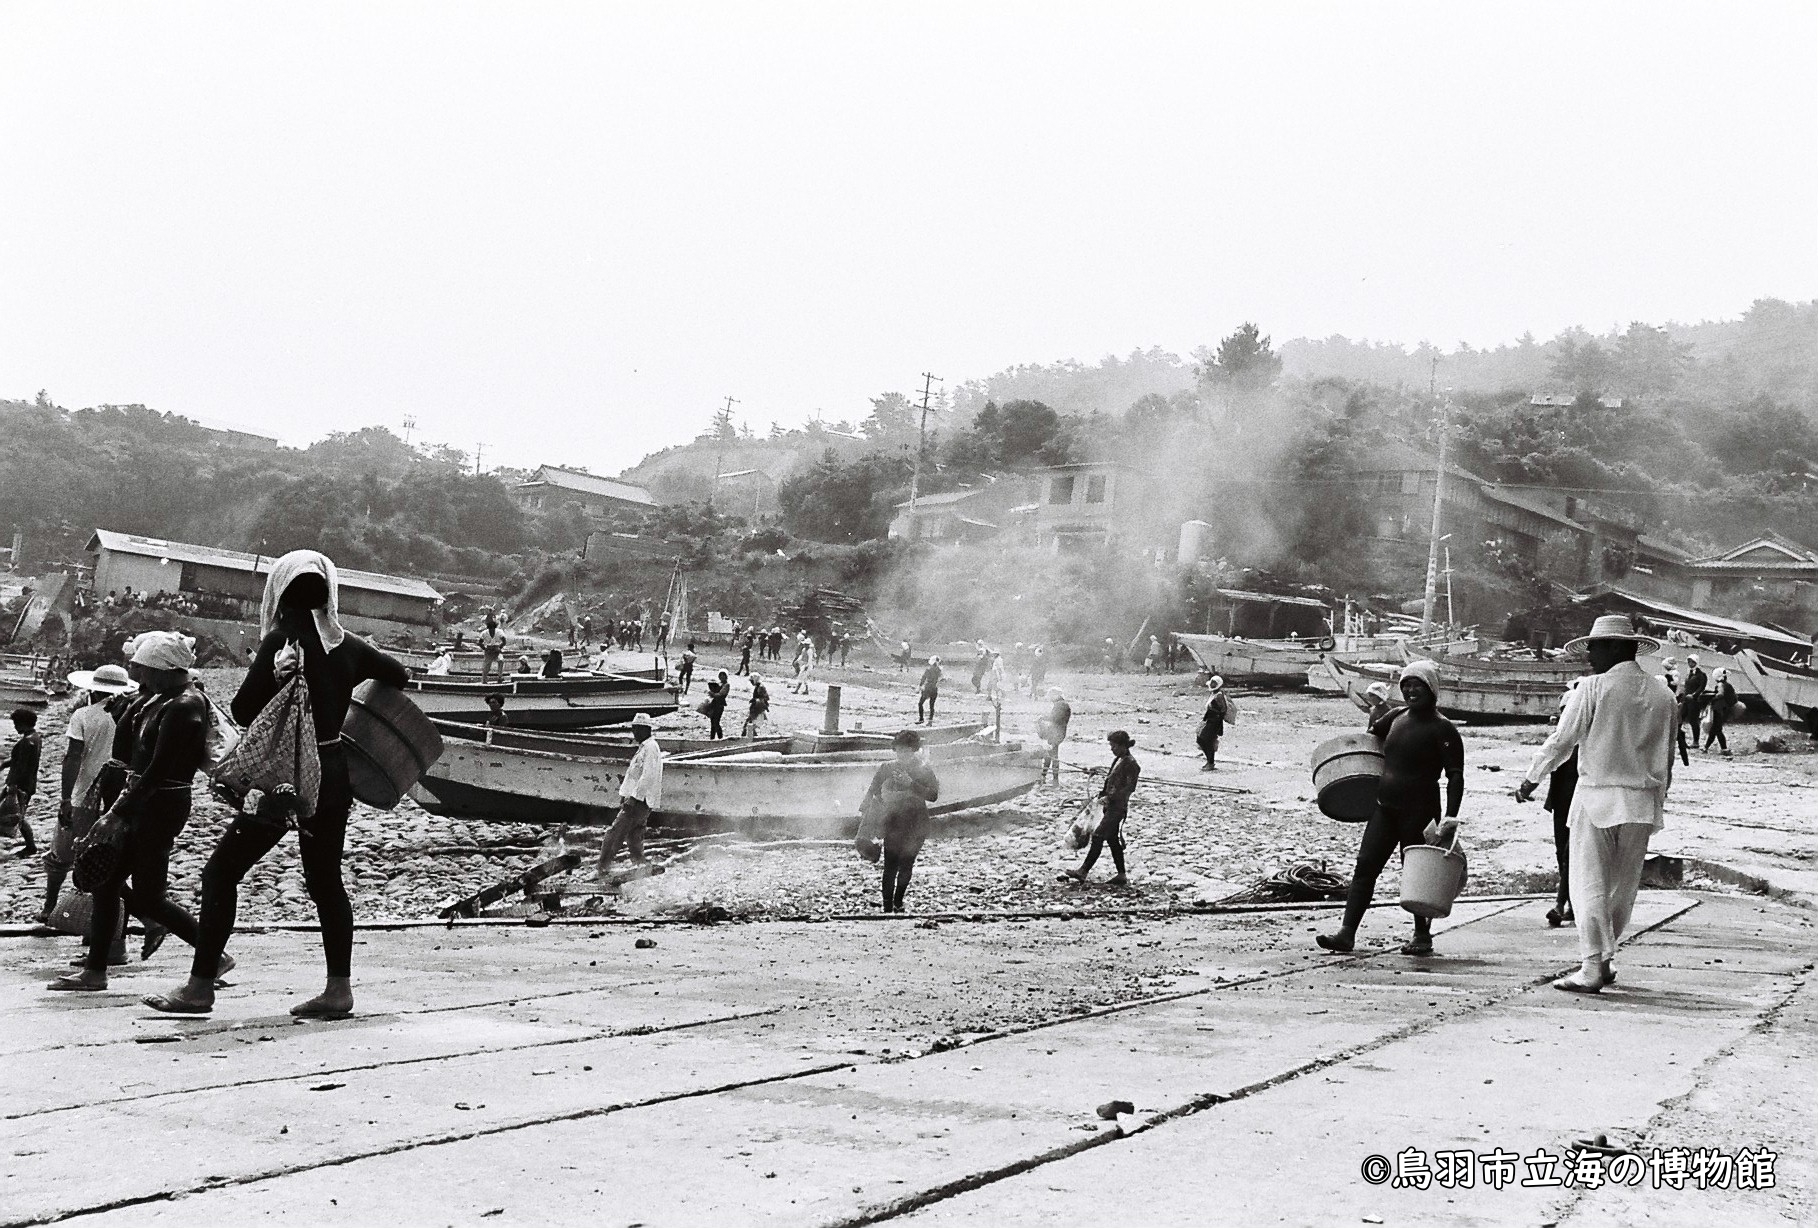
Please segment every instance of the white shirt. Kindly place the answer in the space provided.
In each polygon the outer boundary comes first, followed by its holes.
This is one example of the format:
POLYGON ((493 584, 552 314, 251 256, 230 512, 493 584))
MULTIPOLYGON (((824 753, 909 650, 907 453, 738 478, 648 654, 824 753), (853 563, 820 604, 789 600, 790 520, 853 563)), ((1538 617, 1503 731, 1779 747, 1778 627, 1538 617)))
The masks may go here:
POLYGON ((1578 750, 1579 778, 1568 821, 1602 828, 1639 822, 1657 830, 1664 827, 1664 800, 1672 778, 1673 733, 1677 712, 1674 697, 1665 683, 1645 673, 1634 661, 1628 661, 1588 678, 1569 693, 1556 730, 1536 752, 1525 779, 1537 784, 1578 750))
POLYGON ((659 809, 661 804, 662 764, 661 750, 655 737, 651 736, 640 743, 629 764, 619 790, 621 799, 638 799, 653 811, 659 809))
MULTIPOLYGON (((71 796, 72 804, 81 805, 101 769, 111 756, 115 732, 115 721, 107 712, 103 703, 90 703, 76 710, 69 719, 66 734, 69 742, 81 744, 82 756, 71 796)), ((66 753, 74 753, 73 745, 66 753)))

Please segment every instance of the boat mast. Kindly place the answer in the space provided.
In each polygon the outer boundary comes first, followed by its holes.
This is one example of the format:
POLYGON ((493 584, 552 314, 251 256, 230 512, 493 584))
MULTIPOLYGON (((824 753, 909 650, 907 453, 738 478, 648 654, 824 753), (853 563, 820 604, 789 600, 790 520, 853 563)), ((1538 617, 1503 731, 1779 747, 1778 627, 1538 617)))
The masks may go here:
POLYGON ((1425 635, 1431 632, 1436 599, 1441 545, 1441 529, 1442 509, 1445 485, 1451 402, 1447 397, 1442 413, 1434 503, 1425 583, 1421 632, 1425 635))

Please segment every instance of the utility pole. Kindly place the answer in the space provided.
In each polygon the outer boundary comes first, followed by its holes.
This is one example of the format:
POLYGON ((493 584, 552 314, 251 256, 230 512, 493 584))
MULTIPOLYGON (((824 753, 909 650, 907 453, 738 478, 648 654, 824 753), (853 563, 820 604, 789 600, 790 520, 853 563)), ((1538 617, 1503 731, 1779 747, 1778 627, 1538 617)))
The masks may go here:
POLYGON ((715 416, 714 431, 716 443, 716 459, 715 476, 709 499, 710 510, 714 510, 714 506, 723 466, 724 435, 720 429, 722 422, 729 428, 731 420, 731 406, 739 402, 729 394, 725 399, 725 405, 722 411, 715 416))
POLYGON ((1448 394, 1442 413, 1433 515, 1423 601, 1422 630, 1423 635, 1432 631, 1441 547, 1442 508, 1445 488, 1450 416, 1452 405, 1448 394))
POLYGON ((912 469, 912 481, 908 506, 912 516, 915 511, 919 488, 919 478, 923 453, 925 449, 926 423, 930 405, 932 383, 941 381, 942 377, 935 376, 930 373, 923 372, 924 388, 921 395, 920 418, 917 447, 912 469))
POLYGON ((1436 397, 1436 375, 1439 356, 1436 348, 1431 357, 1429 385, 1429 398, 1436 397))
POLYGON ((483 455, 484 444, 481 442, 476 444, 475 477, 481 476, 482 470, 481 462, 483 455))
POLYGON ((411 434, 417 424, 414 416, 406 415, 403 419, 404 442, 408 449, 411 434))

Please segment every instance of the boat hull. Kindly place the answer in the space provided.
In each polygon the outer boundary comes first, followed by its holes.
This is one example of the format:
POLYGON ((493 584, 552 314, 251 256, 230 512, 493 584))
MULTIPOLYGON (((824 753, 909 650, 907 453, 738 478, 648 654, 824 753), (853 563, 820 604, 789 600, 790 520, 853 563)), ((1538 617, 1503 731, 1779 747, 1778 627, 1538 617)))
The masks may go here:
POLYGON ((1736 668, 1757 692, 1773 714, 1783 721, 1800 724, 1818 737, 1818 672, 1798 665, 1764 658, 1749 649, 1735 655, 1736 668))
MULTIPOLYGON (((664 761, 662 804, 653 817, 665 825, 786 827, 798 830, 844 830, 856 821, 859 803, 888 751, 881 749, 808 756, 785 755, 790 738, 764 740, 741 748, 738 759, 678 757, 664 761)), ((619 801, 618 789, 628 762, 452 740, 412 793, 425 808, 456 817, 507 822, 599 823, 609 820, 619 801)), ((996 744, 967 743, 934 748, 930 760, 941 782, 941 800, 929 810, 941 814, 1006 801, 1028 792, 1039 780, 1041 754, 996 744)))
MULTIPOLYGON (((1564 683, 1472 683, 1442 679, 1439 711, 1448 717, 1479 724, 1498 723, 1543 723, 1555 717, 1566 688, 1564 683)), ((1370 705, 1364 693, 1373 682, 1388 682, 1392 690, 1399 670, 1393 667, 1368 667, 1329 659, 1325 665, 1334 684, 1360 708, 1367 711, 1370 705)))
MULTIPOLYGON (((1406 641, 1401 637, 1339 637, 1330 641, 1331 647, 1322 649, 1320 641, 1249 640, 1222 636, 1175 633, 1175 637, 1206 672, 1222 676, 1228 685, 1289 688, 1324 687, 1318 668, 1327 657, 1352 662, 1397 660, 1406 641)), ((1472 639, 1432 645, 1431 651, 1444 652, 1450 647, 1476 643, 1472 639)))
POLYGON ((640 711, 655 717, 674 712, 678 706, 674 692, 648 680, 615 676, 599 676, 573 679, 516 679, 494 684, 416 678, 404 688, 416 706, 432 719, 469 724, 482 724, 490 717, 486 697, 496 694, 503 696, 505 715, 511 726, 537 730, 568 730, 592 728, 627 722, 640 711))

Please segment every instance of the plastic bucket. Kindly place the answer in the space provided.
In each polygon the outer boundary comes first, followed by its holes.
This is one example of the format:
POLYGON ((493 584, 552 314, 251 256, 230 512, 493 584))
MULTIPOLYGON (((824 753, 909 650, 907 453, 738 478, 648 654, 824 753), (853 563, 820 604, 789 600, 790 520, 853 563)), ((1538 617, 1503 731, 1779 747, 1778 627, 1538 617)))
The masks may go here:
POLYGON ((1430 919, 1448 916, 1466 879, 1466 858, 1456 847, 1447 848, 1431 845, 1413 845, 1402 849, 1401 907, 1416 916, 1430 919))
POLYGON ((1328 817, 1345 822, 1364 822, 1370 818, 1374 809, 1383 769, 1381 741, 1368 733, 1341 735, 1322 742, 1312 753, 1312 771, 1319 809, 1328 817))

